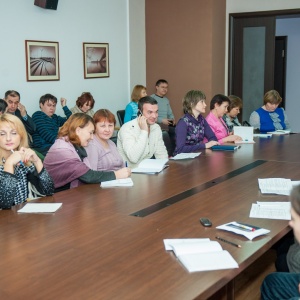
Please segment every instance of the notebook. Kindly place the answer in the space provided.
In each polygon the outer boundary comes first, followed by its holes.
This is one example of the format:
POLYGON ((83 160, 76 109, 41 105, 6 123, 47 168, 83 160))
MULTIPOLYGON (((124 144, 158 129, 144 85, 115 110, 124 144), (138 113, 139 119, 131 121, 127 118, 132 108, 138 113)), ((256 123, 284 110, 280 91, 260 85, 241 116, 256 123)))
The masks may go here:
POLYGON ((228 251, 222 249, 221 245, 218 242, 207 239, 181 239, 181 243, 179 239, 171 240, 173 239, 168 239, 164 240, 165 250, 172 250, 178 259, 189 272, 205 271, 226 269, 239 268, 237 263, 228 251))
POLYGON ((240 146, 234 145, 215 145, 210 148, 210 149, 214 151, 234 151, 238 149, 239 147, 240 149, 240 146))
POLYGON ((163 169, 167 167, 166 163, 168 162, 168 159, 145 159, 139 164, 137 168, 132 169, 132 173, 142 173, 153 174, 161 172, 163 169))

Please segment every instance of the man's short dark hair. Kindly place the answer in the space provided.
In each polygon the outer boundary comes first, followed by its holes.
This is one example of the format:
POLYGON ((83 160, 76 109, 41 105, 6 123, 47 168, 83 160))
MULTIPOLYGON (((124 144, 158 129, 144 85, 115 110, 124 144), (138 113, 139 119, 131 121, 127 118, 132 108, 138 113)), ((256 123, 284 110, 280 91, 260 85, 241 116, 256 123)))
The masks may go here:
POLYGON ((168 81, 164 79, 160 79, 155 83, 157 84, 154 86, 158 86, 162 83, 168 84, 168 81))
POLYGON ((57 98, 51 94, 46 94, 42 96, 41 95, 39 102, 39 103, 44 105, 46 101, 50 101, 49 100, 55 103, 57 103, 57 98))
POLYGON ((153 98, 150 96, 146 96, 144 97, 143 97, 139 100, 138 105, 138 109, 141 111, 143 111, 143 108, 144 104, 148 103, 152 105, 157 105, 157 101, 153 98))
POLYGON ((19 92, 18 92, 14 90, 10 90, 6 91, 5 95, 5 99, 9 96, 15 97, 19 97, 19 100, 21 98, 19 92))

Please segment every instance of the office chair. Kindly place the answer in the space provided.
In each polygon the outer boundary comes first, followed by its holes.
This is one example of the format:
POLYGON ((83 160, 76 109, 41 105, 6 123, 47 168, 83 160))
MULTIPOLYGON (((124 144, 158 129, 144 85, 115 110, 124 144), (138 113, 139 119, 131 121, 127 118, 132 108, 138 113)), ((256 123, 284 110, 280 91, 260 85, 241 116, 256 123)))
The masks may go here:
POLYGON ((125 110, 118 110, 117 113, 117 115, 120 126, 121 127, 124 123, 125 110))

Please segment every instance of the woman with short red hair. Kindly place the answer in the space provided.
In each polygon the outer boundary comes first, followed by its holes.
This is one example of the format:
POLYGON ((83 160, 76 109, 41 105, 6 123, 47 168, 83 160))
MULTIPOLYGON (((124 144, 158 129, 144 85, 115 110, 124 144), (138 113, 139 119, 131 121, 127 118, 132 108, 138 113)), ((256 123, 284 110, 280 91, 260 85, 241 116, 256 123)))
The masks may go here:
POLYGON ((115 117, 113 113, 106 109, 99 109, 94 115, 93 119, 95 123, 95 133, 94 138, 89 144, 86 148, 87 153, 89 162, 93 170, 104 171, 108 170, 111 171, 119 170, 125 166, 124 162, 118 151, 116 146, 114 142, 110 139, 113 134, 116 121, 115 117))

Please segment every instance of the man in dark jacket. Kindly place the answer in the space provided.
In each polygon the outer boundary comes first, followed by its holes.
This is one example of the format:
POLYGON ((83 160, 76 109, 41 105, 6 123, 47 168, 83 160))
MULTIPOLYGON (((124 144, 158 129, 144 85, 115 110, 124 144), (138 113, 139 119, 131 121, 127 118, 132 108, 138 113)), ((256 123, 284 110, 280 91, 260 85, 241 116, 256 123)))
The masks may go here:
POLYGON ((34 122, 30 116, 27 113, 25 106, 20 103, 20 94, 16 91, 12 90, 8 90, 5 94, 5 102, 6 100, 8 106, 7 111, 7 113, 10 113, 14 115, 20 119, 24 125, 28 134, 30 135, 29 138, 29 143, 31 147, 32 145, 31 140, 31 135, 35 132, 36 128, 36 126, 34 122))

